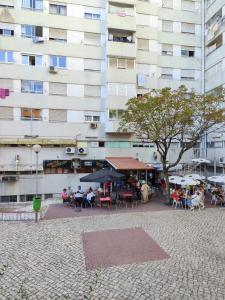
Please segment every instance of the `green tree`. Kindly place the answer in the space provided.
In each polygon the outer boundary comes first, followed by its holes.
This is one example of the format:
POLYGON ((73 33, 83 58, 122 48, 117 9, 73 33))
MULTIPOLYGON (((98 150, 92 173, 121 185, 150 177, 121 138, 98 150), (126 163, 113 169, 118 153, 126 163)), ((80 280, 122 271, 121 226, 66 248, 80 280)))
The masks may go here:
POLYGON ((154 143, 161 158, 165 180, 167 185, 167 196, 169 200, 169 182, 168 173, 169 169, 177 165, 180 161, 184 153, 195 146, 201 139, 203 135, 211 129, 215 128, 215 124, 222 124, 225 120, 225 106, 224 89, 217 95, 211 93, 206 95, 198 94, 193 91, 189 92, 185 86, 180 86, 176 91, 169 88, 164 88, 160 90, 153 90, 149 93, 139 97, 128 100, 127 107, 122 116, 119 130, 134 133, 137 138, 154 143), (178 155, 173 163, 168 164, 167 157, 172 142, 178 142, 180 146, 178 155))

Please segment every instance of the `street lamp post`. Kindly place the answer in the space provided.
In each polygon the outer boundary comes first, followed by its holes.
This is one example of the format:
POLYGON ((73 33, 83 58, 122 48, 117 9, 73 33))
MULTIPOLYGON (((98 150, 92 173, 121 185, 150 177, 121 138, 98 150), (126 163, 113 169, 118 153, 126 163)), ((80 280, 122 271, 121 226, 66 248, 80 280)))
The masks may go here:
POLYGON ((35 185, 35 196, 36 194, 33 205, 35 212, 35 221, 37 224, 38 220, 38 211, 40 210, 40 206, 41 200, 38 196, 38 155, 41 150, 41 146, 39 144, 35 144, 33 147, 33 149, 36 155, 36 168, 35 185))

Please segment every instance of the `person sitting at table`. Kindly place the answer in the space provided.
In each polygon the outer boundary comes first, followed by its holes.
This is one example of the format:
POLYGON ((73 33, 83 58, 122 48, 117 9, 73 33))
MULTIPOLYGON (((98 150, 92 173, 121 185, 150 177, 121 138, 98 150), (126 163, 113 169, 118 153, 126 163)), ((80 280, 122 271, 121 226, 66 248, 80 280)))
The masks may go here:
POLYGON ((68 195, 67 190, 68 189, 64 188, 61 194, 61 197, 63 201, 63 204, 67 204, 66 203, 68 204, 69 200, 69 196, 68 195))
POLYGON ((71 187, 72 186, 68 186, 68 190, 67 191, 69 199, 69 201, 72 201, 73 197, 73 191, 71 187))
POLYGON ((80 208, 82 207, 83 201, 84 192, 82 191, 81 186, 78 186, 78 189, 76 193, 74 194, 75 206, 77 208, 79 207, 80 208))
POLYGON ((95 196, 95 195, 92 188, 90 187, 88 192, 86 196, 86 200, 90 205, 93 200, 95 196))
POLYGON ((215 190, 216 202, 219 201, 220 201, 221 205, 224 205, 225 202, 224 197, 224 192, 222 188, 223 187, 217 187, 216 192, 215 190))
POLYGON ((198 207, 200 211, 201 205, 201 196, 199 191, 196 191, 191 197, 191 198, 187 200, 187 206, 190 207, 191 210, 194 210, 194 208, 198 207))
POLYGON ((204 203, 205 197, 205 190, 203 186, 201 188, 200 186, 198 193, 199 191, 200 199, 199 205, 204 209, 205 207, 204 203))

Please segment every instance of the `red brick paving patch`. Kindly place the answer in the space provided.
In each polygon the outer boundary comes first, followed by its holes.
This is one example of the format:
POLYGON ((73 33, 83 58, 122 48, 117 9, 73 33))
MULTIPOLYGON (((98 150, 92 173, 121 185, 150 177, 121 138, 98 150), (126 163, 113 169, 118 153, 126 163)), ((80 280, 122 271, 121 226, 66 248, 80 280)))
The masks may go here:
POLYGON ((168 259, 169 257, 161 247, 141 228, 130 228, 128 229, 118 229, 94 232, 88 232, 82 234, 83 244, 85 259, 86 269, 94 269, 100 267, 106 267, 122 265, 124 264, 141 263, 148 261, 153 261, 157 260, 168 259))

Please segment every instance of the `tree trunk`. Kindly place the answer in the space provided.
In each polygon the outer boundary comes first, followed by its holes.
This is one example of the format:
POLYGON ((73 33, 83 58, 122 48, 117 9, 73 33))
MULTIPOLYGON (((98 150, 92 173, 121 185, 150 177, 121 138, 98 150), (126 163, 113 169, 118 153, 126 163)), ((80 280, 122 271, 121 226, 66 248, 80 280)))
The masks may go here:
POLYGON ((168 204, 172 204, 170 202, 170 194, 169 179, 168 170, 166 166, 166 161, 163 161, 163 172, 166 184, 166 198, 168 202, 168 204))

